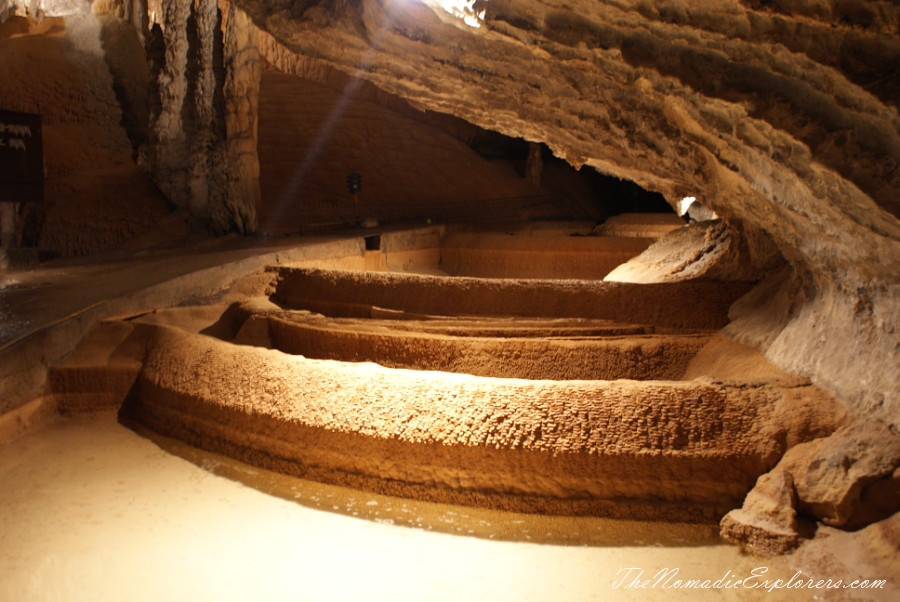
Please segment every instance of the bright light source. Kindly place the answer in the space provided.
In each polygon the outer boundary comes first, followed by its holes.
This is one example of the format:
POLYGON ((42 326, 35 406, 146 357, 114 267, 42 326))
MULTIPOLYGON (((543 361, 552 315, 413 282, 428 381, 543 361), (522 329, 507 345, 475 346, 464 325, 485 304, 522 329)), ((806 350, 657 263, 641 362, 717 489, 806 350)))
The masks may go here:
POLYGON ((690 218, 690 221, 700 222, 718 219, 719 217, 714 211, 697 201, 696 197, 691 196, 682 198, 678 204, 678 216, 690 218))
POLYGON ((426 4, 433 7, 439 6, 443 11, 461 20, 467 25, 474 28, 480 28, 485 18, 485 9, 477 10, 475 8, 476 0, 421 0, 426 4))
POLYGON ((678 212, 679 216, 684 216, 687 212, 692 204, 696 202, 696 197, 690 196, 689 197, 685 197, 680 200, 678 206, 678 212))

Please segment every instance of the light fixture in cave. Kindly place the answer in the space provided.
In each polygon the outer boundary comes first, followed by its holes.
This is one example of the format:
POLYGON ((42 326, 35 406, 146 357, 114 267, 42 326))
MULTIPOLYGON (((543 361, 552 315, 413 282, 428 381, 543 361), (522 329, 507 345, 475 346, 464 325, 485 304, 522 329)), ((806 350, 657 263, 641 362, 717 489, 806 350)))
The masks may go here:
POLYGON ((486 11, 483 7, 486 1, 470 0, 422 0, 423 3, 433 8, 437 7, 441 9, 446 13, 461 20, 470 27, 479 29, 484 21, 486 11))
POLYGON ((678 215, 691 221, 705 221, 718 219, 718 215, 712 210, 704 206, 697 201, 696 197, 690 196, 681 199, 678 203, 678 215))
POLYGON ((679 216, 684 216, 688 211, 691 205, 696 202, 696 197, 689 196, 681 199, 678 204, 678 212, 679 216))

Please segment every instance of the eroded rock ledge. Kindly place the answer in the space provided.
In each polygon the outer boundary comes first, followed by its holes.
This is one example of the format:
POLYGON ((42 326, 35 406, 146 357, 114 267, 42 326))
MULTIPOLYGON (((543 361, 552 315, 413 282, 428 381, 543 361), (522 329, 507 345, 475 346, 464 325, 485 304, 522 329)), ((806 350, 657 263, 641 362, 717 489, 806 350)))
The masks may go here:
POLYGON ((746 546, 757 553, 780 554, 793 549, 814 531, 809 521, 816 520, 826 525, 855 530, 889 518, 900 510, 900 436, 885 424, 877 421, 870 423, 854 423, 843 426, 831 436, 801 444, 788 451, 775 469, 761 477, 740 508, 729 512, 722 520, 722 534, 725 539, 746 546))
MULTIPOLYGON (((561 380, 527 380, 445 372, 432 346, 415 344, 416 329, 427 329, 440 354, 455 345, 491 345, 521 328, 527 333, 507 340, 504 348, 523 357, 540 338, 527 335, 560 328, 558 315, 579 298, 570 310, 581 314, 586 302, 596 314, 592 328, 623 310, 616 298, 628 299, 632 315, 644 316, 644 326, 607 323, 595 333, 557 331, 553 339, 570 347, 569 358, 594 345, 632 345, 631 354, 655 362, 660 343, 682 344, 691 319, 716 323, 718 296, 696 296, 698 283, 669 283, 656 286, 582 281, 515 281, 279 267, 269 272, 268 296, 221 308, 213 323, 194 331, 189 307, 141 317, 126 338, 144 350, 121 415, 165 436, 283 473, 397 496, 517 511, 683 521, 714 521, 742 500, 755 481, 795 445, 831 434, 844 420, 845 408, 815 385, 772 368, 755 371, 761 360, 741 361, 743 372, 727 366, 726 357, 742 348, 706 332, 680 352, 685 371, 666 380, 653 373, 638 381, 628 362, 619 362, 608 378, 572 379, 561 369, 561 380), (315 359, 284 352, 315 344, 323 332, 340 335, 357 347, 352 362, 315 359), (393 362, 392 355, 406 337, 405 369, 385 367, 365 360, 393 362), (692 305, 672 303, 680 294, 696 299, 692 305), (314 317, 321 327, 315 332, 301 326, 314 317), (657 340, 648 339, 646 332, 659 332, 657 340)), ((342 345, 329 345, 326 353, 340 353, 342 345)))
MULTIPOLYGON (((881 0, 753 1, 694 2, 667 0, 562 3, 545 0, 490 0, 478 28, 471 27, 435 2, 387 0, 281 2, 238 0, 236 4, 155 0, 147 11, 140 2, 124 2, 126 16, 151 15, 164 44, 151 53, 158 93, 148 157, 160 186, 214 231, 252 231, 258 187, 254 148, 260 56, 274 69, 316 80, 332 69, 362 78, 420 108, 456 115, 478 126, 545 144, 575 166, 587 165, 662 193, 673 204, 684 196, 695 196, 752 240, 770 238, 795 270, 785 305, 745 307, 730 336, 763 349, 778 366, 808 376, 849 402, 855 412, 896 424, 900 301, 900 213, 895 192, 900 184, 900 122, 896 66, 900 52, 898 6, 881 0)), ((62 0, 38 3, 13 2, 9 11, 84 11, 82 3, 62 0)))
POLYGON ((811 387, 783 388, 775 384, 720 383, 706 378, 684 382, 644 381, 531 381, 485 378, 308 359, 266 349, 239 346, 164 326, 140 326, 150 329, 148 351, 123 415, 165 435, 278 472, 397 496, 518 511, 710 522, 741 501, 758 476, 771 468, 790 445, 832 432, 843 410, 809 402, 811 387))
MULTIPOLYGON (((276 68, 301 56, 313 68, 323 64, 365 78, 419 106, 459 115, 484 127, 544 142, 575 165, 589 165, 662 192, 671 200, 696 193, 731 224, 741 222, 749 235, 770 236, 794 270, 782 272, 734 308, 730 335, 765 350, 778 365, 808 375, 849 401, 856 415, 897 426, 900 365, 897 361, 900 306, 900 227, 897 222, 898 142, 897 88, 898 8, 890 2, 685 2, 669 0, 642 2, 490 2, 480 31, 470 30, 433 7, 383 1, 278 3, 240 0, 257 25, 272 34, 255 43, 276 68)), ((157 163, 157 171, 200 216, 222 218, 223 228, 252 229, 252 220, 234 220, 221 204, 252 198, 253 64, 254 43, 246 39, 247 60, 249 66, 232 99, 243 107, 234 113, 248 142, 223 151, 221 137, 185 151, 192 144, 176 137, 198 132, 178 121, 190 98, 189 116, 221 133, 222 117, 213 95, 186 96, 184 88, 213 80, 217 91, 226 90, 213 49, 220 48, 211 3, 201 3, 203 44, 195 79, 186 82, 174 56, 158 80, 169 104, 158 121, 160 136, 174 136, 172 159, 157 163), (249 162, 240 171, 249 187, 226 193, 217 159, 244 152, 249 162), (181 161, 189 154, 189 178, 181 161)), ((171 49, 183 50, 185 3, 165 2, 171 49)), ((775 487, 787 492, 795 478, 773 473, 775 487)), ((237 75, 243 62, 237 59, 230 74, 237 75)), ((790 494, 775 505, 793 504, 790 494)))

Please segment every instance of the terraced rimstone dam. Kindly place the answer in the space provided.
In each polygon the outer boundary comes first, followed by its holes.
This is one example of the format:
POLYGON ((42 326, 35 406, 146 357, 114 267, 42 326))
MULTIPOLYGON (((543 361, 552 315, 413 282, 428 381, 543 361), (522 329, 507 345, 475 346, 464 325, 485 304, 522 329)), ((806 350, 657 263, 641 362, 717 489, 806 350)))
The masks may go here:
MULTIPOLYGON (((82 355, 93 345, 115 348, 106 365, 119 367, 119 377, 91 394, 124 401, 121 419, 207 450, 287 474, 396 496, 517 511, 712 522, 739 504, 760 475, 771 469, 789 446, 833 432, 844 408, 806 380, 776 370, 755 351, 727 341, 715 332, 727 319, 727 308, 746 288, 740 284, 692 282, 636 286, 603 281, 484 279, 396 273, 273 267, 241 284, 242 297, 204 305, 177 307, 103 324, 82 343, 82 355), (741 355, 741 371, 735 371, 728 362, 741 355)), ((85 379, 75 354, 52 375, 62 408, 86 402, 75 392, 85 379)))

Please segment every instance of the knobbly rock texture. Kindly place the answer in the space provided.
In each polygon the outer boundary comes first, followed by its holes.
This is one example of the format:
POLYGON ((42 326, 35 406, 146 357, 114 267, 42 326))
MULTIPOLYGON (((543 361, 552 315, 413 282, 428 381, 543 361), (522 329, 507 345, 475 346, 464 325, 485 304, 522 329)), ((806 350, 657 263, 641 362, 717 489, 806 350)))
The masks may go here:
POLYGON ((621 326, 586 320, 571 321, 557 320, 540 323, 511 319, 454 320, 437 318, 421 321, 327 319, 321 316, 286 316, 279 312, 272 315, 253 314, 254 321, 263 320, 266 324, 252 326, 267 331, 273 348, 305 357, 346 361, 372 361, 390 367, 443 371, 509 378, 567 380, 611 380, 622 378, 641 380, 676 380, 681 376, 693 356, 707 341, 707 336, 645 334, 650 328, 621 326))
POLYGON ((141 372, 123 411, 124 417, 191 444, 289 474, 397 495, 514 510, 708 521, 743 496, 758 476, 775 464, 789 443, 831 432, 843 411, 824 396, 815 404, 797 404, 796 391, 769 385, 744 386, 700 378, 689 382, 635 381, 528 381, 390 369, 372 364, 353 364, 308 359, 272 350, 240 346, 164 326, 143 324, 149 342, 141 372), (795 419, 797 411, 818 417, 812 423, 795 419), (820 413, 831 402, 832 412, 820 413))
POLYGON ((238 0, 256 24, 294 54, 365 79, 425 109, 451 113, 482 127, 544 143, 574 165, 588 165, 663 193, 672 204, 684 196, 695 196, 730 223, 739 222, 749 240, 766 233, 797 273, 796 306, 785 324, 778 316, 764 340, 735 328, 732 334, 745 342, 763 346, 776 364, 810 376, 852 403, 858 411, 893 421, 898 414, 896 359, 900 309, 900 227, 896 197, 900 143, 895 65, 900 54, 897 6, 878 1, 795 3, 644 1, 597 2, 491 1, 477 29, 432 2, 305 2, 295 6, 238 0))
MULTIPOLYGON (((587 165, 662 193, 672 205, 685 196, 695 196, 751 241, 769 237, 794 271, 789 315, 771 313, 772 306, 749 307, 728 334, 762 349, 779 366, 808 376, 849 402, 857 413, 895 423, 898 412, 900 284, 900 209, 896 197, 900 135, 896 66, 900 52, 898 6, 876 0, 800 2, 691 2, 672 0, 559 3, 539 0, 487 2, 483 15, 448 13, 439 2, 386 0, 286 3, 240 0, 235 3, 265 35, 255 40, 248 24, 226 19, 225 4, 152 1, 147 12, 160 27, 146 32, 154 83, 147 157, 156 180, 168 196, 213 232, 253 230, 256 190, 252 149, 255 65, 253 45, 275 66, 302 63, 308 72, 336 70, 368 81, 422 109, 453 114, 483 128, 541 143, 575 166, 587 165)), ((13 12, 28 13, 30 3, 15 2, 13 12)))
POLYGON ((372 317, 374 308, 429 315, 478 315, 604 319, 669 328, 716 329, 727 323, 728 307, 750 287, 747 283, 725 283, 697 281, 640 285, 640 284, 574 280, 553 281, 546 280, 487 279, 459 277, 450 278, 416 274, 360 272, 303 268, 277 268, 278 281, 274 300, 285 307, 310 310, 336 317, 372 317))
MULTIPOLYGON (((519 351, 523 335, 564 336, 569 330, 600 329, 594 342, 574 337, 570 356, 608 336, 610 346, 646 345, 646 327, 543 317, 498 320, 490 315, 498 290, 467 287, 474 304, 465 309, 454 305, 452 293, 444 307, 466 312, 466 317, 412 315, 406 311, 422 303, 400 280, 379 298, 380 307, 369 318, 330 318, 278 307, 264 297, 224 306, 174 308, 138 318, 125 327, 106 326, 92 341, 116 339, 115 357, 142 357, 142 364, 122 410, 122 418, 194 445, 288 474, 400 496, 518 511, 700 521, 714 521, 790 448, 833 432, 843 422, 846 409, 822 390, 766 364, 758 352, 718 337, 702 337, 704 348, 683 358, 690 380, 633 380, 610 374, 611 380, 530 380, 447 373, 431 352, 443 344, 478 344, 480 336, 508 337, 506 348, 519 351), (362 356, 333 361, 293 355, 322 334, 295 327, 315 323, 338 334, 346 333, 362 356), (406 347, 409 370, 378 366, 406 336, 412 343, 425 330, 434 345, 406 347)), ((351 279, 361 302, 388 275, 294 269, 287 272, 314 276, 288 285, 272 270, 264 287, 277 299, 279 286, 300 287, 309 297, 327 300, 344 289, 334 283, 351 279)), ((78 401, 63 385, 76 383, 83 358, 98 357, 97 344, 87 340, 83 349, 58 373, 59 395, 78 401)), ((546 302, 529 304, 532 314, 557 312, 552 287, 545 292, 546 302)), ((669 344, 683 344, 684 335, 669 335, 669 344)), ((326 352, 340 352, 345 346, 331 342, 326 352)), ((436 278, 445 288, 460 279, 436 278)), ((565 293, 566 283, 556 283, 556 294, 565 293)), ((516 280, 494 283, 514 289, 516 280)), ((421 288, 427 281, 408 281, 421 288)))
MULTIPOLYGON (((900 308, 900 208, 896 200, 900 143, 895 65, 900 55, 898 7, 884 2, 686 2, 678 0, 558 3, 535 0, 486 2, 483 15, 450 13, 437 2, 382 1, 281 3, 240 0, 236 3, 265 34, 256 42, 269 64, 290 73, 323 74, 335 69, 366 80, 422 109, 453 114, 481 127, 545 144, 575 166, 587 165, 662 193, 673 205, 683 196, 695 196, 750 241, 770 240, 795 271, 791 314, 770 316, 769 307, 749 308, 745 316, 757 326, 770 319, 769 332, 745 331, 739 323, 729 333, 737 339, 763 348, 777 365, 807 375, 849 401, 857 412, 893 421, 900 403, 895 385, 900 377, 896 361, 900 308)), ((163 106, 157 124, 159 181, 179 192, 180 203, 211 220, 215 229, 253 223, 249 215, 233 221, 212 215, 225 197, 206 196, 206 162, 218 165, 219 155, 197 155, 177 136, 197 131, 178 120, 186 95, 184 21, 193 9, 183 1, 161 3, 154 13, 180 25, 165 27, 168 76, 158 78, 163 106)))
MULTIPOLYGON (((256 70, 253 45, 268 58, 281 51, 286 59, 269 61, 273 67, 299 61, 311 71, 337 70, 362 79, 423 109, 453 114, 481 127, 544 144, 575 166, 590 166, 664 194, 672 205, 684 196, 696 196, 746 242, 752 254, 772 243, 789 267, 770 273, 755 291, 732 307, 728 336, 763 350, 777 366, 810 378, 848 402, 855 417, 896 428, 900 409, 900 206, 896 192, 900 178, 900 81, 895 70, 900 56, 900 6, 877 0, 721 1, 657 0, 559 3, 554 0, 492 0, 465 14, 448 12, 440 2, 387 0, 281 2, 241 0, 235 3, 266 36, 256 35, 246 21, 223 18, 231 10, 207 1, 166 0, 152 3, 153 22, 162 26, 147 36, 156 94, 150 104, 149 165, 166 194, 212 232, 252 231, 255 190, 252 148, 256 70)), ((77 6, 77 2, 20 2, 0 4, 0 20, 15 11, 37 17, 77 6)), ((128 149, 130 140, 117 134, 117 140, 100 139, 83 148, 128 149)), ((830 520, 843 521, 842 502, 821 497, 830 520)), ((879 438, 875 455, 890 459, 890 446, 879 438)), ((36 95, 32 92, 20 106, 28 110, 36 95)), ((114 176, 102 180, 116 189, 114 176)), ((114 111, 103 109, 105 124, 114 111)))

